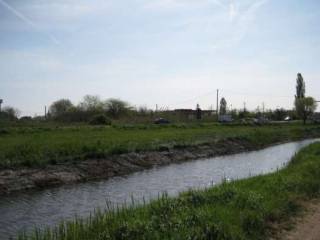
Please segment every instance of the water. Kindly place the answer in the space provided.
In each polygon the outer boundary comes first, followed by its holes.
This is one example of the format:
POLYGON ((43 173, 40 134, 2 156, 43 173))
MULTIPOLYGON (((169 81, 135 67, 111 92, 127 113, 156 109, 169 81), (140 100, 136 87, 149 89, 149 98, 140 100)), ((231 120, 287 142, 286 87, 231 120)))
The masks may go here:
POLYGON ((50 226, 54 226, 62 220, 73 219, 75 215, 83 217, 88 216, 96 207, 105 208, 107 201, 116 204, 130 203, 132 195, 137 201, 144 199, 149 200, 157 197, 159 193, 166 192, 170 195, 176 195, 180 192, 192 188, 203 188, 210 185, 220 183, 224 179, 239 179, 261 174, 272 172, 286 165, 297 151, 316 140, 306 140, 297 142, 283 144, 267 148, 263 150, 201 160, 191 161, 179 164, 172 164, 168 166, 160 167, 135 173, 125 177, 116 177, 109 180, 65 186, 41 191, 37 191, 0 197, 0 239, 6 239, 10 236, 14 236, 18 231, 27 230, 31 230, 36 226, 41 227, 50 226))

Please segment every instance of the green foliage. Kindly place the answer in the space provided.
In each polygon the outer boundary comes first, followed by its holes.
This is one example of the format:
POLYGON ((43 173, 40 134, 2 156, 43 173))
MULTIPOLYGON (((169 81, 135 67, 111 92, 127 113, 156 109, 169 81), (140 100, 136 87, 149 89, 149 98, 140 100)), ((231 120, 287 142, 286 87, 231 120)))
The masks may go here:
POLYGON ((5 106, 7 107, 4 107, 0 113, 0 121, 16 121, 18 118, 20 114, 20 110, 17 109, 10 106, 5 106))
POLYGON ((220 115, 225 115, 227 112, 227 103, 225 99, 226 98, 222 98, 220 102, 220 107, 219 111, 220 115))
POLYGON ((313 114, 317 107, 317 104, 315 100, 311 97, 307 97, 305 98, 296 98, 295 101, 295 108, 298 116, 302 119, 303 119, 304 123, 306 123, 307 118, 313 114))
POLYGON ((111 125, 111 120, 104 115, 102 114, 98 115, 97 115, 92 118, 89 123, 92 125, 111 125))
POLYGON ((304 98, 305 96, 305 83, 303 78, 301 74, 302 73, 298 73, 297 75, 296 92, 296 98, 304 98))
POLYGON ((125 115, 132 109, 128 103, 119 99, 108 99, 105 104, 106 105, 106 109, 109 114, 114 118, 118 118, 121 116, 125 115))
POLYGON ((86 95, 80 103, 78 108, 84 111, 93 112, 101 112, 103 111, 105 107, 103 102, 100 98, 99 96, 86 95))
POLYGON ((58 100, 53 103, 52 104, 49 109, 49 112, 52 117, 58 117, 67 112, 74 107, 72 103, 69 99, 62 99, 58 100))
POLYGON ((19 239, 23 240, 32 239, 38 240, 65 239, 152 239, 203 239, 250 240, 269 239, 272 226, 275 223, 287 220, 301 209, 300 203, 302 199, 306 200, 320 196, 320 165, 319 156, 320 142, 306 148, 296 155, 293 160, 286 169, 270 174, 229 183, 225 182, 221 185, 203 190, 193 190, 180 194, 177 198, 172 198, 165 194, 148 204, 129 206, 123 209, 108 207, 107 212, 96 211, 90 218, 71 221, 62 223, 54 229, 42 231, 37 230, 29 236, 21 234, 19 239))
POLYGON ((294 102, 295 106, 296 113, 300 119, 302 119, 305 125, 307 118, 312 115, 315 111, 317 107, 317 104, 315 100, 311 97, 305 97, 305 83, 303 78, 301 74, 299 73, 298 72, 297 79, 296 89, 295 104, 294 102))

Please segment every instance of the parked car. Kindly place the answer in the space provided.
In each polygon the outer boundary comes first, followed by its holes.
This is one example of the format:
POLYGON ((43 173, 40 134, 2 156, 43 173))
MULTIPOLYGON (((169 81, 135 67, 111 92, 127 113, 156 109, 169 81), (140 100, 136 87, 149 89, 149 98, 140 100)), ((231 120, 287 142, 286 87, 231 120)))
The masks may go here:
POLYGON ((284 121, 291 121, 291 117, 289 116, 288 116, 284 118, 284 121))
POLYGON ((171 122, 169 120, 162 118, 159 118, 155 119, 154 123, 157 124, 168 124, 171 122))

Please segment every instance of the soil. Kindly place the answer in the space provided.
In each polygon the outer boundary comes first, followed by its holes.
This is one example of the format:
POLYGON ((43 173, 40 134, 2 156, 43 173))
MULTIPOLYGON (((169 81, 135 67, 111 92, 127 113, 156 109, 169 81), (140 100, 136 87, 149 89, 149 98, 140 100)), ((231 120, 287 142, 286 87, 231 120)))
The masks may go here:
POLYGON ((302 214, 290 220, 290 223, 287 223, 290 228, 285 230, 282 226, 276 235, 273 239, 290 240, 320 240, 320 226, 319 228, 320 220, 320 201, 316 200, 303 204, 303 208, 307 210, 302 214))

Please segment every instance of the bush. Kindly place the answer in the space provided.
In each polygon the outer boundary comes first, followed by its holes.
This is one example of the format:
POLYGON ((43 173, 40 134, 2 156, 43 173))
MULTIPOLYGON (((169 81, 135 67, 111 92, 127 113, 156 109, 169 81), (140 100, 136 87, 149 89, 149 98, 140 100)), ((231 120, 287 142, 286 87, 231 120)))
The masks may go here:
POLYGON ((111 125, 111 120, 104 115, 102 114, 98 115, 97 115, 92 118, 89 123, 92 125, 111 125))

